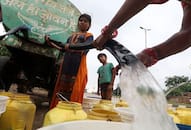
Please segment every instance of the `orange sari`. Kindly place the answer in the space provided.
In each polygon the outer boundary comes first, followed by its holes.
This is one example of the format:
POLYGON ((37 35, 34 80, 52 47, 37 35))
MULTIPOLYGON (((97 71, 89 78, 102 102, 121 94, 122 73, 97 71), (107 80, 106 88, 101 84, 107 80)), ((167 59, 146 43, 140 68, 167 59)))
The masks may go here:
POLYGON ((56 93, 60 91, 63 85, 60 79, 61 79, 62 72, 61 74, 62 70, 63 60, 62 61, 59 69, 59 73, 58 74, 56 83, 53 94, 50 105, 50 109, 54 108, 57 104, 59 100, 57 97, 56 93))
MULTIPOLYGON (((87 82, 88 78, 87 77, 87 71, 86 58, 86 54, 83 54, 81 58, 80 64, 79 67, 75 81, 73 87, 72 93, 70 97, 70 101, 82 103, 83 99, 84 92, 87 82)), ((54 90, 51 103, 50 104, 50 109, 55 107, 57 104, 59 100, 57 97, 56 93, 60 92, 63 88, 64 86, 68 86, 64 83, 66 82, 63 82, 61 78, 62 74, 62 68, 64 60, 63 59, 59 69, 59 73, 58 76, 54 90)), ((86 37, 92 36, 92 34, 87 32, 86 37)))
POLYGON ((87 75, 87 70, 86 59, 86 55, 83 55, 81 61, 77 76, 77 77, 74 84, 72 94, 70 100, 74 102, 77 102, 82 103, 83 99, 84 91, 88 80, 87 75))

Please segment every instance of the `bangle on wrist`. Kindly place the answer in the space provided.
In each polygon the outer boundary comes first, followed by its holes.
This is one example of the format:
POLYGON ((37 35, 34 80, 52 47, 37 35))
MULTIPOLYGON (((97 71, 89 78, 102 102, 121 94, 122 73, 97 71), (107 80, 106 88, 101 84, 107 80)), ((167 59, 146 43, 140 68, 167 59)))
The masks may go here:
POLYGON ((155 64, 158 60, 158 55, 155 49, 153 48, 147 48, 143 50, 143 53, 149 56, 150 58, 151 56, 152 62, 151 60, 151 65, 155 64))
POLYGON ((108 37, 114 38, 118 35, 118 31, 116 30, 114 31, 110 34, 109 35, 108 28, 110 27, 106 26, 101 30, 101 34, 104 35, 108 36, 106 35, 110 36, 108 37))

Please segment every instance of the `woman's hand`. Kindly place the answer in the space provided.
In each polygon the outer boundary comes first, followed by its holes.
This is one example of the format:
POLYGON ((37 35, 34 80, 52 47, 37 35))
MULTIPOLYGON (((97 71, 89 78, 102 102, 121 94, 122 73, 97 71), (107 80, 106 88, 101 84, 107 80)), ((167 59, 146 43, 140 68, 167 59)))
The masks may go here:
POLYGON ((45 39, 46 43, 50 46, 52 46, 51 41, 50 43, 50 39, 48 35, 45 35, 45 39))
POLYGON ((58 46, 54 43, 50 41, 50 39, 48 35, 45 35, 45 40, 48 45, 57 49, 61 51, 63 51, 63 48, 58 46))
POLYGON ((106 40, 109 40, 109 37, 107 37, 101 34, 101 35, 96 38, 96 40, 94 40, 93 45, 93 46, 97 48, 97 50, 103 50, 103 48, 104 44, 108 41, 106 40))

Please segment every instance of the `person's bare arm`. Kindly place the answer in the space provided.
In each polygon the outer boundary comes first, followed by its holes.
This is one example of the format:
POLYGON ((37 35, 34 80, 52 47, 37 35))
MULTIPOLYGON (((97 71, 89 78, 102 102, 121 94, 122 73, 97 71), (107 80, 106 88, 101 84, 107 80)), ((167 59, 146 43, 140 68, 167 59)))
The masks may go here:
POLYGON ((108 25, 108 29, 106 30, 108 34, 110 34, 115 30, 119 28, 121 26, 127 21, 135 15, 140 11, 146 7, 150 2, 150 0, 126 0, 116 14, 108 25))
POLYGON ((98 48, 96 49, 102 49, 102 47, 107 40, 110 39, 113 32, 113 31, 117 29, 121 26, 127 21, 141 10, 147 6, 149 4, 150 0, 126 0, 123 4, 119 10, 113 18, 109 24, 108 23, 106 30, 105 28, 103 33, 102 31, 102 34, 98 36, 98 37, 94 42, 94 46, 98 48))
POLYGON ((189 6, 184 7, 183 11, 184 13, 183 15, 182 26, 179 32, 178 32, 171 37, 169 39, 162 43, 154 47, 153 47, 156 51, 158 56, 158 60, 162 59, 171 55, 175 54, 184 50, 191 46, 191 14, 191 5, 187 5, 189 6))
POLYGON ((98 86, 97 90, 97 94, 100 95, 100 90, 99 79, 100 75, 98 75, 98 83, 97 81, 98 86))
POLYGON ((117 29, 121 26, 131 18, 134 16, 143 9, 150 4, 161 4, 166 2, 169 0, 126 0, 116 14, 113 18, 108 25, 108 30, 107 30, 110 35, 113 31, 117 29))
POLYGON ((189 5, 185 5, 183 9, 184 15, 183 14, 182 26, 179 32, 176 33, 167 40, 162 43, 155 46, 151 48, 147 48, 145 49, 141 52, 137 54, 137 57, 145 64, 147 68, 148 67, 154 64, 158 61, 174 54, 176 54, 180 52, 185 50, 186 49, 191 46, 191 9, 191 4, 187 4, 189 5))
POLYGON ((112 68, 112 76, 111 83, 109 83, 113 86, 115 79, 116 73, 116 69, 114 68, 112 68))
POLYGON ((62 50, 62 47, 60 47, 54 43, 50 41, 49 36, 46 35, 45 38, 45 40, 49 46, 53 47, 59 50, 62 50))

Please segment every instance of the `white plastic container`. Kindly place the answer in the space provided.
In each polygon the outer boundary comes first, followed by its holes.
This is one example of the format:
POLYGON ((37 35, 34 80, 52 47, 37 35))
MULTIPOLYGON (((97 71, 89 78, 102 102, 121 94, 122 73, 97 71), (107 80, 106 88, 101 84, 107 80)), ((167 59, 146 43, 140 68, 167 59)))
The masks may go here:
POLYGON ((83 120, 79 121, 74 121, 68 122, 52 125, 45 127, 37 129, 38 130, 80 130, 78 129, 83 130, 130 130, 130 124, 126 123, 116 122, 100 121, 88 120, 83 120))
POLYGON ((0 117, 2 113, 6 111, 6 105, 9 98, 10 97, 4 96, 0 96, 0 117))

